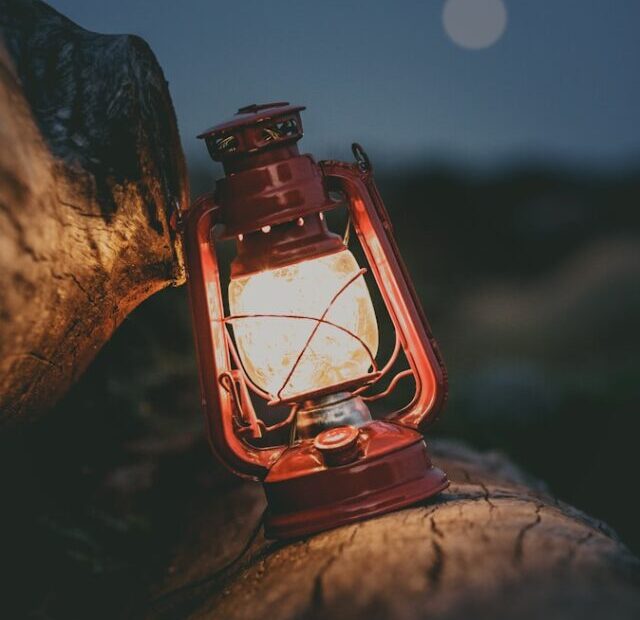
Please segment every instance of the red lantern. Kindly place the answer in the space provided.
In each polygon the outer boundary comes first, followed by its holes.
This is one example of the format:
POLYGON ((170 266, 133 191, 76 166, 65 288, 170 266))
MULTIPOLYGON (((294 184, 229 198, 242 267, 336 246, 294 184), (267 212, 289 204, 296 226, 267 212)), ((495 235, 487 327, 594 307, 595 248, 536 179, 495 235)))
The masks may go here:
POLYGON ((186 212, 183 224, 191 302, 207 431, 214 454, 238 475, 262 481, 268 501, 266 534, 275 538, 300 536, 406 506, 435 494, 448 486, 447 476, 430 462, 422 432, 434 421, 446 397, 446 371, 395 242, 389 218, 374 182, 370 162, 360 146, 353 144, 356 163, 320 162, 298 152, 297 141, 302 137, 301 106, 273 103, 242 108, 233 119, 203 133, 211 157, 224 165, 225 177, 216 182, 215 192, 202 197, 186 212), (376 361, 379 336, 377 322, 365 275, 369 269, 395 330, 395 345, 386 363, 376 361), (410 403, 376 421, 371 417, 367 403, 389 396, 401 379, 412 376, 416 387, 410 403), (368 268, 360 268, 343 237, 330 232, 323 214, 345 206, 368 268), (224 240, 236 240, 236 255, 230 266, 229 285, 223 289, 217 251, 224 240), (262 399, 263 409, 287 407, 288 415, 276 423, 266 423, 270 416, 256 413, 256 404, 262 399), (290 441, 273 446, 266 440, 288 425, 290 441), (388 380, 402 352, 409 367, 388 380))

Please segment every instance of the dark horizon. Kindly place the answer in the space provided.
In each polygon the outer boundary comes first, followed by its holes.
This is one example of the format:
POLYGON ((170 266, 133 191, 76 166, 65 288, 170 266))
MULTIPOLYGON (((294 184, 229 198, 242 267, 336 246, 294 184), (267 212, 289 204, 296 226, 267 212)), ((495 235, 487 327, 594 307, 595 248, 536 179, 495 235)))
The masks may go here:
POLYGON ((247 2, 223 5, 195 0, 184 6, 162 0, 155 3, 151 19, 148 0, 122 0, 106 3, 83 0, 52 0, 52 6, 87 29, 108 33, 137 33, 149 43, 165 72, 177 112, 182 141, 190 166, 206 159, 205 149, 195 137, 203 129, 231 116, 239 106, 255 102, 286 100, 308 106, 303 118, 306 134, 301 148, 321 158, 349 158, 351 141, 362 142, 380 167, 391 168, 410 165, 412 161, 450 161, 470 169, 501 168, 513 161, 542 160, 585 169, 614 169, 640 162, 640 86, 635 65, 640 53, 640 3, 622 0, 613 7, 603 0, 564 0, 546 5, 505 2, 507 20, 502 35, 483 49, 469 49, 461 44, 477 35, 475 28, 493 28, 470 15, 468 24, 463 19, 453 36, 443 17, 444 1, 427 3, 410 0, 399 7, 383 1, 363 11, 354 3, 247 2))

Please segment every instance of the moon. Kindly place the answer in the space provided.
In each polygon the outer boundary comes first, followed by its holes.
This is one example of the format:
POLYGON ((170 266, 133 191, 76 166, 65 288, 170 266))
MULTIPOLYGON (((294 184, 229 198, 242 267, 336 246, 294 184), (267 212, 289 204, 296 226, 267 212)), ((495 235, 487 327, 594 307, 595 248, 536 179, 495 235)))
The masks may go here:
POLYGON ((507 21, 507 12, 503 0, 446 0, 442 17, 445 30, 452 41, 461 47, 472 50, 478 50, 490 47, 500 39, 506 29, 507 21))

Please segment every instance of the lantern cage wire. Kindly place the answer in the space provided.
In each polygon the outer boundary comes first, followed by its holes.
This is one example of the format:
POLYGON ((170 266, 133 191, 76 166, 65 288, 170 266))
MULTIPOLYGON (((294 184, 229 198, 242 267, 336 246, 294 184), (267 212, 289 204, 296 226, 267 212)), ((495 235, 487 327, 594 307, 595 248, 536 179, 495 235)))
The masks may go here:
MULTIPOLYGON (((269 313, 241 314, 230 314, 222 318, 225 329, 225 338, 231 357, 236 369, 228 372, 221 373, 218 379, 221 386, 231 397, 238 416, 235 420, 240 433, 254 432, 254 436, 261 436, 262 432, 273 432, 294 422, 302 401, 321 395, 319 391, 300 393, 286 399, 282 399, 282 393, 287 386, 322 324, 346 334, 356 340, 370 359, 372 371, 361 377, 343 384, 330 386, 330 390, 322 390, 322 394, 339 392, 341 387, 358 385, 344 400, 359 396, 366 402, 373 402, 388 396, 393 392, 400 381, 409 376, 416 377, 413 368, 403 369, 396 373, 383 391, 373 394, 365 393, 387 375, 397 361, 401 348, 400 338, 395 328, 395 342, 391 353, 385 364, 380 369, 371 350, 362 338, 349 329, 327 319, 328 313, 344 292, 356 281, 367 273, 367 268, 362 268, 343 284, 332 297, 322 313, 318 317, 295 314, 269 313), (313 322, 313 326, 295 361, 280 387, 274 395, 260 388, 250 377, 241 359, 229 327, 236 321, 245 320, 254 318, 280 320, 297 320, 313 322), (238 386, 239 381, 243 382, 250 390, 273 407, 281 405, 290 405, 291 409, 286 418, 269 426, 252 411, 245 410, 238 386), (255 434, 256 427, 260 431, 255 434)), ((343 238, 346 248, 349 242, 351 222, 349 217, 343 238)), ((293 442, 294 432, 290 438, 293 442)), ((332 404, 338 404, 340 400, 332 404)))

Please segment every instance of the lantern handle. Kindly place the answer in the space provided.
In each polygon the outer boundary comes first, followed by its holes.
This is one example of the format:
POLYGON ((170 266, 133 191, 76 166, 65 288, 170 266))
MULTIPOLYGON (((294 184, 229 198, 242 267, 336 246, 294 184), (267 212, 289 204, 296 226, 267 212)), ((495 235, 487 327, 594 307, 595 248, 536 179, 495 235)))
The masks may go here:
POLYGON ((391 222, 373 178, 371 162, 363 148, 356 143, 351 147, 357 160, 355 164, 333 161, 319 162, 329 191, 341 191, 346 197, 350 215, 356 232, 399 338, 416 383, 416 395, 407 407, 390 415, 389 419, 405 426, 423 431, 436 420, 446 398, 447 390, 447 377, 445 367, 423 311, 418 297, 396 243, 391 222))
MULTIPOLYGON (((226 331, 218 262, 211 233, 215 225, 219 223, 219 209, 212 192, 201 196, 184 214, 184 242, 189 275, 188 286, 192 309, 196 351, 198 357, 203 408, 209 442, 214 453, 221 462, 235 473, 243 477, 260 480, 266 476, 270 467, 284 450, 285 446, 258 448, 244 441, 238 428, 234 408, 247 404, 248 394, 245 386, 240 385, 237 394, 239 403, 234 400, 235 393, 224 388, 220 383, 220 377, 234 376, 226 340, 226 331)), ((255 433, 259 435, 259 427, 254 416, 249 415, 246 421, 255 433)))

